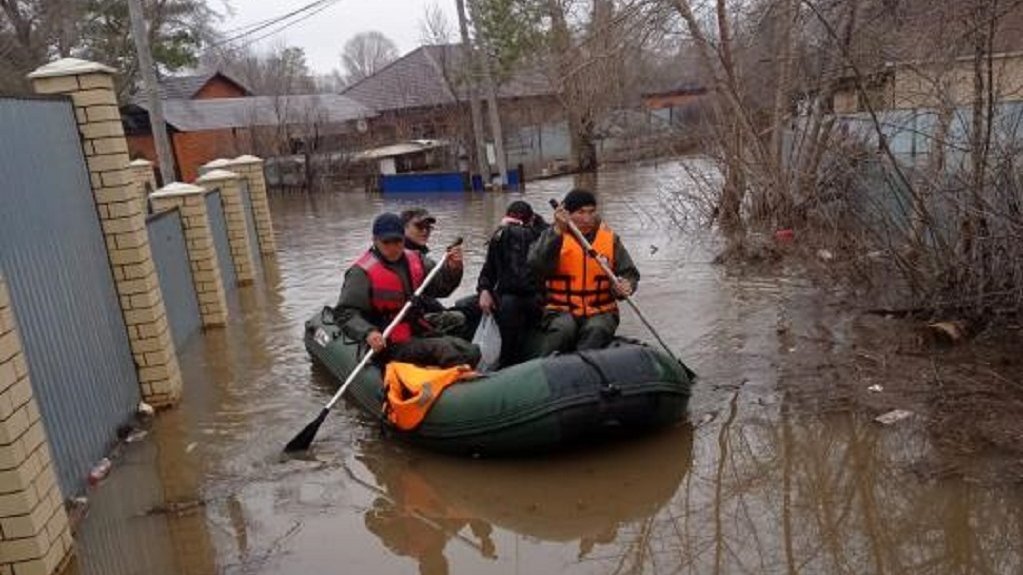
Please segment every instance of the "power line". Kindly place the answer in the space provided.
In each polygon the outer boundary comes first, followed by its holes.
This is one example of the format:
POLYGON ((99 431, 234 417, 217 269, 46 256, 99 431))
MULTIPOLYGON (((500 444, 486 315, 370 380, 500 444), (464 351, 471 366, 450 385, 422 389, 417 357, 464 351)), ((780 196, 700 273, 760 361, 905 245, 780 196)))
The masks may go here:
POLYGON ((309 18, 340 2, 340 0, 325 0, 322 6, 311 12, 293 21, 287 23, 277 28, 255 38, 253 38, 235 47, 237 48, 243 48, 268 37, 276 34, 309 18))
MULTIPOLYGON (((269 34, 262 35, 257 39, 261 39, 285 29, 325 9, 340 0, 314 0, 314 1, 292 11, 276 17, 244 26, 235 29, 244 31, 206 46, 205 50, 209 50, 223 46, 280 23, 309 10, 315 11, 283 26, 269 34)), ((248 45, 251 41, 242 45, 248 45)))

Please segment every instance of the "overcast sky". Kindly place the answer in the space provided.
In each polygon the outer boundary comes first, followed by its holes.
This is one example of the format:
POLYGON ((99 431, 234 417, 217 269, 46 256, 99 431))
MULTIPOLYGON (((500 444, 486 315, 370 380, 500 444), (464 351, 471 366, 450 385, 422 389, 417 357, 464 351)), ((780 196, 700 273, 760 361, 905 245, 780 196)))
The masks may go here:
MULTIPOLYGON (((452 31, 456 31, 455 0, 338 0, 327 8, 265 39, 251 45, 257 48, 267 48, 278 42, 303 48, 309 65, 315 73, 324 74, 341 67, 339 54, 345 42, 360 31, 378 30, 395 42, 401 55, 419 45, 420 25, 426 6, 433 1, 446 13, 452 31)), ((228 15, 218 27, 230 36, 238 33, 238 28, 267 20, 290 12, 308 4, 314 0, 277 0, 271 3, 264 0, 227 0, 234 14, 228 15)), ((252 38, 271 31, 273 26, 252 34, 252 38)), ((225 12, 214 0, 210 5, 219 11, 225 12)), ((301 15, 287 21, 297 20, 301 15)))

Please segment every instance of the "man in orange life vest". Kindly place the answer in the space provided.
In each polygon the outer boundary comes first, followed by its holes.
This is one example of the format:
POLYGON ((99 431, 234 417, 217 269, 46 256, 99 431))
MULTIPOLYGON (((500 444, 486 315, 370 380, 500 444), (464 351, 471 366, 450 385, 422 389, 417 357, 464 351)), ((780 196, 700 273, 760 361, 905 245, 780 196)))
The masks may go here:
MULTIPOLYGON (((451 336, 430 335, 431 327, 421 318, 421 312, 413 308, 385 341, 382 333, 435 265, 432 261, 424 261, 420 253, 404 248, 404 226, 400 217, 392 213, 383 213, 373 221, 373 245, 347 270, 343 287, 334 314, 346 337, 365 343, 385 360, 443 367, 465 364, 475 366, 481 357, 478 346, 451 336)), ((446 297, 456 288, 461 277, 462 256, 461 247, 452 248, 443 268, 424 291, 425 296, 446 297)))
POLYGON ((618 236, 599 220, 595 196, 589 191, 576 189, 569 192, 555 212, 554 225, 543 232, 531 248, 528 263, 544 282, 546 292, 544 316, 541 325, 544 335, 541 353, 545 355, 558 351, 565 352, 606 347, 612 340, 619 323, 617 300, 633 294, 641 275, 618 236), (616 285, 604 274, 597 262, 590 257, 572 234, 568 225, 569 220, 573 223, 602 257, 606 258, 609 267, 620 279, 616 285))

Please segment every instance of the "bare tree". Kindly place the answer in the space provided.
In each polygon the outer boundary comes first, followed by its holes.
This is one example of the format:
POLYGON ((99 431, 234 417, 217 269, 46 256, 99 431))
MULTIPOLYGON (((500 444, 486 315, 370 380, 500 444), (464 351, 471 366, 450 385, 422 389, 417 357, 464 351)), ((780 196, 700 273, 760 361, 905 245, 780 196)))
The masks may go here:
POLYGON ((381 33, 376 31, 369 31, 357 34, 345 43, 341 56, 342 63, 346 74, 346 81, 350 84, 372 75, 398 57, 397 47, 393 42, 381 33))
POLYGON ((420 37, 421 44, 426 45, 442 45, 450 43, 455 36, 455 30, 438 3, 436 1, 432 1, 424 7, 423 15, 419 21, 420 37))

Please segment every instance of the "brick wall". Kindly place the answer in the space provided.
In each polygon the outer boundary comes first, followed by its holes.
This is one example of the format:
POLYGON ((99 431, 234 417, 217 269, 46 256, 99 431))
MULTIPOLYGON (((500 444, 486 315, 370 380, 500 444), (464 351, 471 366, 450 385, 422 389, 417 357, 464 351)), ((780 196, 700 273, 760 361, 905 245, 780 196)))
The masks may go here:
POLYGON ((200 166, 214 159, 224 157, 231 157, 237 154, 237 145, 231 129, 196 132, 175 132, 172 137, 179 174, 183 181, 192 182, 198 177, 200 166))

